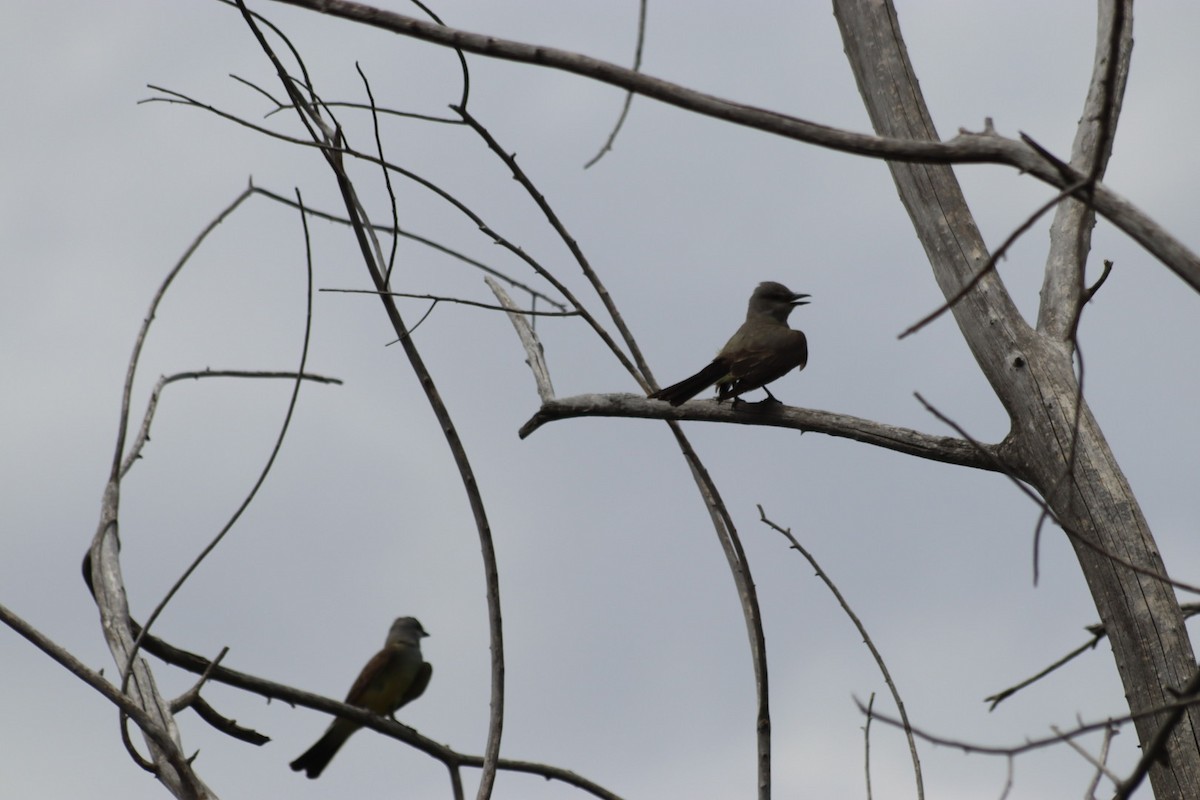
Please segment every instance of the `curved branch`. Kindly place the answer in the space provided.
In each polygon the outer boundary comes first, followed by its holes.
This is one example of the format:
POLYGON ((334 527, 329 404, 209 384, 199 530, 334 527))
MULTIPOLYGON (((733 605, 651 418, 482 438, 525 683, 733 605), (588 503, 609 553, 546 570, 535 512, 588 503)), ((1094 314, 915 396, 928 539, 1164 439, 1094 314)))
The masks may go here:
POLYGON ((99 611, 103 631, 110 651, 122 671, 130 664, 130 673, 121 677, 129 682, 127 694, 150 718, 153 728, 139 722, 151 751, 154 773, 167 789, 179 797, 215 797, 194 771, 182 752, 181 738, 168 704, 158 691, 153 674, 141 658, 128 659, 134 650, 134 635, 130 628, 128 602, 119 556, 119 511, 123 461, 129 430, 133 383, 150 327, 167 290, 207 237, 252 194, 246 189, 218 214, 192 242, 158 287, 136 338, 127 369, 122 395, 116 442, 110 474, 104 490, 97 528, 82 564, 83 577, 99 611))
MULTIPOLYGON (((767 517, 762 505, 757 504, 761 522, 782 535, 789 541, 790 547, 800 553, 814 569, 816 576, 824 582, 859 633, 875 661, 896 705, 908 743, 915 779, 918 800, 925 800, 923 777, 919 758, 914 737, 903 700, 881 653, 859 617, 851 607, 838 587, 813 556, 792 533, 790 528, 784 528, 767 517)), ((868 705, 867 723, 869 724, 874 698, 873 692, 868 705)))
POLYGON ((333 173, 365 265, 412 370, 420 382, 460 476, 476 526, 484 569, 491 649, 491 706, 485 750, 477 796, 481 800, 489 798, 493 789, 504 720, 504 648, 497 559, 489 520, 474 471, 456 426, 392 298, 385 293, 389 291, 386 263, 368 216, 345 169, 341 155, 327 148, 346 144, 341 129, 332 130, 321 115, 318 107, 306 101, 288 78, 282 64, 241 0, 236 0, 243 17, 265 54, 269 58, 314 142, 320 143, 327 165, 333 173))
MULTIPOLYGON (((748 561, 734 522, 717 487, 677 422, 668 419, 669 427, 693 476, 732 574, 746 622, 756 686, 757 708, 755 728, 758 745, 758 797, 765 799, 771 797, 771 732, 765 634, 755 586, 748 561)), ((585 313, 584 317, 619 360, 644 389, 656 387, 649 365, 609 291, 557 214, 511 155, 505 151, 485 127, 463 109, 457 109, 464 119, 487 143, 489 147, 511 170, 514 177, 526 190, 570 251, 616 326, 636 366, 625 355, 598 322, 585 313)), ((521 339, 529 355, 543 401, 553 397, 548 375, 537 374, 545 365, 535 336, 529 330, 521 339)), ((530 261, 575 307, 584 312, 577 299, 559 280, 530 261)), ((521 323, 514 311, 508 315, 522 335, 521 323)))
POLYGON ((281 450, 292 420, 305 374, 305 370, 310 350, 312 326, 313 280, 312 250, 307 218, 303 212, 302 197, 297 189, 297 201, 301 204, 300 219, 303 228, 306 253, 306 316, 298 368, 292 377, 292 391, 273 447, 249 491, 224 525, 195 557, 171 586, 153 609, 143 625, 143 630, 134 640, 122 669, 123 679, 121 687, 123 692, 129 679, 129 670, 140 646, 141 640, 184 584, 224 539, 251 504, 266 480, 281 450))
MULTIPOLYGON (((614 126, 602 147, 589 161, 584 164, 584 169, 588 169, 597 163, 606 154, 612 150, 616 138, 621 130, 630 110, 634 94, 631 90, 626 95, 621 111, 614 126)), ((635 54, 632 67, 633 72, 640 72, 645 41, 647 8, 648 0, 640 0, 637 36, 635 54)))
MULTIPOLYGON (((934 163, 992 163, 1012 166, 1062 190, 1088 176, 1084 173, 1047 158, 1027 143, 992 134, 962 133, 946 142, 881 137, 846 131, 692 90, 609 62, 558 49, 522 43, 446 27, 347 0, 275 0, 284 3, 355 21, 405 36, 490 57, 553 68, 590 78, 688 110, 751 128, 843 152, 894 161, 934 163)), ((1081 194, 1080 199, 1091 202, 1098 212, 1133 238, 1188 284, 1200 293, 1200 257, 1125 199, 1098 183, 1091 198, 1081 194)))
MULTIPOLYGON (((410 727, 358 707, 216 664, 206 657, 177 647, 151 634, 146 634, 142 642, 142 649, 167 663, 197 674, 207 674, 209 681, 226 684, 261 696, 351 719, 367 727, 401 741, 451 766, 482 767, 483 757, 458 752, 419 733, 410 727)), ((546 764, 501 758, 496 765, 501 769, 535 774, 550 780, 558 780, 606 800, 620 800, 617 795, 572 771, 546 764)), ((131 621, 136 632, 141 627, 131 621)))
POLYGON ((998 445, 972 443, 960 438, 929 435, 910 429, 837 413, 768 403, 719 403, 713 400, 693 400, 677 406, 631 393, 589 394, 548 400, 520 429, 518 434, 524 439, 548 422, 579 417, 607 417, 702 421, 789 428, 802 432, 813 432, 849 439, 905 454, 950 464, 997 472, 1003 472, 998 456, 998 445))
POLYGON ((120 474, 122 479, 141 456, 142 451, 149 440, 149 431, 163 391, 168 384, 183 380, 196 380, 212 377, 261 378, 270 379, 286 378, 292 380, 299 379, 328 384, 341 385, 342 380, 313 373, 302 373, 274 371, 216 370, 208 369, 175 373, 169 376, 160 376, 151 392, 139 431, 121 468, 120 474))
MULTIPOLYGON (((1092 77, 1072 148, 1071 166, 1085 173, 1093 181, 1102 177, 1111 155, 1122 101, 1128 77, 1133 44, 1131 0, 1106 0, 1098 4, 1099 22, 1092 77)), ((1050 229, 1050 248, 1045 268, 1038 319, 1038 329, 1065 340, 1072 340, 1086 297, 1084 275, 1095 215, 1086 203, 1068 202, 1059 206, 1050 229)))

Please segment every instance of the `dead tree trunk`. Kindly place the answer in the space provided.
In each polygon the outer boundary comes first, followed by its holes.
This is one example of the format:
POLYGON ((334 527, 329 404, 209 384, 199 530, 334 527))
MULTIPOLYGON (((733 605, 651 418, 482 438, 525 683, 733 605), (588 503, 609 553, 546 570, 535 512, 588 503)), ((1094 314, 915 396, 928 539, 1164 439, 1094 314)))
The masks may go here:
MULTIPOLYGON (((1148 525, 1094 417, 1081 400, 1074 365, 1076 319, 1082 308, 1083 273, 1094 217, 1081 202, 1070 201, 1060 207, 1052 239, 1037 329, 1030 326, 1020 315, 997 274, 989 274, 953 308, 955 319, 981 368, 1010 417, 1013 426, 1000 451, 1008 471, 1035 488, 1068 532, 1101 619, 1107 630, 1131 712, 1138 715, 1171 704, 1197 668, 1179 604, 1170 585, 1152 576, 1167 574, 1148 525)), ((939 140, 901 38, 894 9, 885 0, 834 0, 847 54, 877 134, 890 137, 939 140)), ((952 298, 986 263, 989 256, 950 166, 889 162, 893 177, 946 298, 952 298)), ((1102 175, 1115 128, 1131 42, 1132 9, 1101 1, 1096 71, 1070 165, 1084 174, 1102 175), (1113 20, 1122 21, 1126 29, 1111 37, 1113 20), (1120 53, 1123 63, 1108 69, 1111 56, 1120 53)), ((1193 706, 1169 735, 1165 753, 1151 768, 1150 779, 1158 800, 1200 798, 1200 712, 1193 706)), ((1136 720, 1142 750, 1148 750, 1166 715, 1158 712, 1136 720)))

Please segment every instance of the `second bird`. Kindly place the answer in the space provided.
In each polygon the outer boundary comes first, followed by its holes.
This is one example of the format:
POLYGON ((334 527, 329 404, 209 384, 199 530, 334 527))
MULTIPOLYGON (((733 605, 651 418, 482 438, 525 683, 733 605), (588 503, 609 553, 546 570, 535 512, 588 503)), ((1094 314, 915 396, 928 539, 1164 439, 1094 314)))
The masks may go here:
MULTIPOLYGON (((428 635, 414 617, 403 617, 395 620, 390 629, 383 649, 372 658, 363 669, 347 695, 345 702, 371 711, 379 715, 389 715, 424 692, 431 676, 432 666, 423 661, 420 649, 420 639, 428 635)), ((361 723, 340 717, 332 722, 325 733, 311 748, 290 764, 291 769, 305 772, 308 778, 317 778, 349 737, 361 727, 361 723)))
POLYGON ((719 402, 762 387, 771 400, 776 400, 765 386, 794 369, 801 370, 807 364, 808 351, 805 333, 788 327, 787 318, 795 307, 807 303, 810 295, 793 292, 780 283, 768 281, 758 284, 749 301, 746 319, 709 365, 690 377, 649 395, 653 399, 665 400, 674 406, 680 405, 710 386, 717 385, 719 402))

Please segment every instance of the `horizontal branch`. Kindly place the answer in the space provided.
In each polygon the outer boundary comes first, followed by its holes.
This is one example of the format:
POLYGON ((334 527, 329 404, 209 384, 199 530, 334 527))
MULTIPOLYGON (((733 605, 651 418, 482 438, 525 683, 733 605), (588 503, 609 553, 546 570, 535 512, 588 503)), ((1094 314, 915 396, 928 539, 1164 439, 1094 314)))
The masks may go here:
POLYGON ((714 400, 693 400, 676 407, 641 395, 623 393, 619 394, 591 394, 547 400, 519 430, 519 436, 524 439, 548 422, 577 417, 612 417, 715 422, 788 428, 802 432, 815 432, 873 445, 905 454, 956 465, 991 471, 1002 471, 997 445, 975 444, 959 438, 928 435, 914 430, 841 414, 769 403, 719 403, 714 400))
MULTIPOLYGON (((200 655, 177 647, 153 635, 145 635, 142 648, 166 662, 197 674, 207 674, 211 681, 225 684, 271 699, 275 699, 350 719, 378 732, 400 740, 444 763, 473 768, 483 767, 483 757, 458 752, 421 734, 407 725, 364 709, 219 665, 200 655)), ((539 775, 548 780, 556 780, 575 787, 603 800, 621 800, 616 794, 572 771, 546 764, 502 758, 497 762, 500 769, 539 775)), ((140 631, 140 626, 130 620, 134 628, 140 631)))
MULTIPOLYGON (((697 113, 834 150, 888 160, 933 163, 992 163, 1012 166, 1062 190, 1084 178, 1084 174, 1029 143, 1001 136, 990 130, 980 133, 962 133, 947 142, 890 138, 847 131, 703 93, 608 62, 568 51, 468 32, 346 0, 276 0, 285 3, 376 27, 420 40, 486 56, 561 70, 593 79, 697 113)), ((1147 215, 1100 183, 1092 191, 1075 195, 1141 244, 1194 289, 1200 292, 1200 258, 1147 215)))

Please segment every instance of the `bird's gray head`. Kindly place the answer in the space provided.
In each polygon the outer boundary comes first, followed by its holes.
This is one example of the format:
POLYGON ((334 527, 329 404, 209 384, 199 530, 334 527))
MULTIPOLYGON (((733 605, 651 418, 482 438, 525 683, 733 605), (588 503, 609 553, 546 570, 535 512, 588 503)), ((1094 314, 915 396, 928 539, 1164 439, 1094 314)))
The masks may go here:
POLYGON ((768 314, 785 323, 788 316, 796 306, 808 304, 810 295, 802 293, 795 293, 782 284, 774 281, 767 281, 759 284, 754 291, 749 301, 748 316, 759 314, 768 314))
POLYGON ((401 617, 394 621, 389 631, 387 641, 388 645, 401 644, 419 645, 420 639, 429 635, 423 628, 418 620, 413 617, 401 617))

